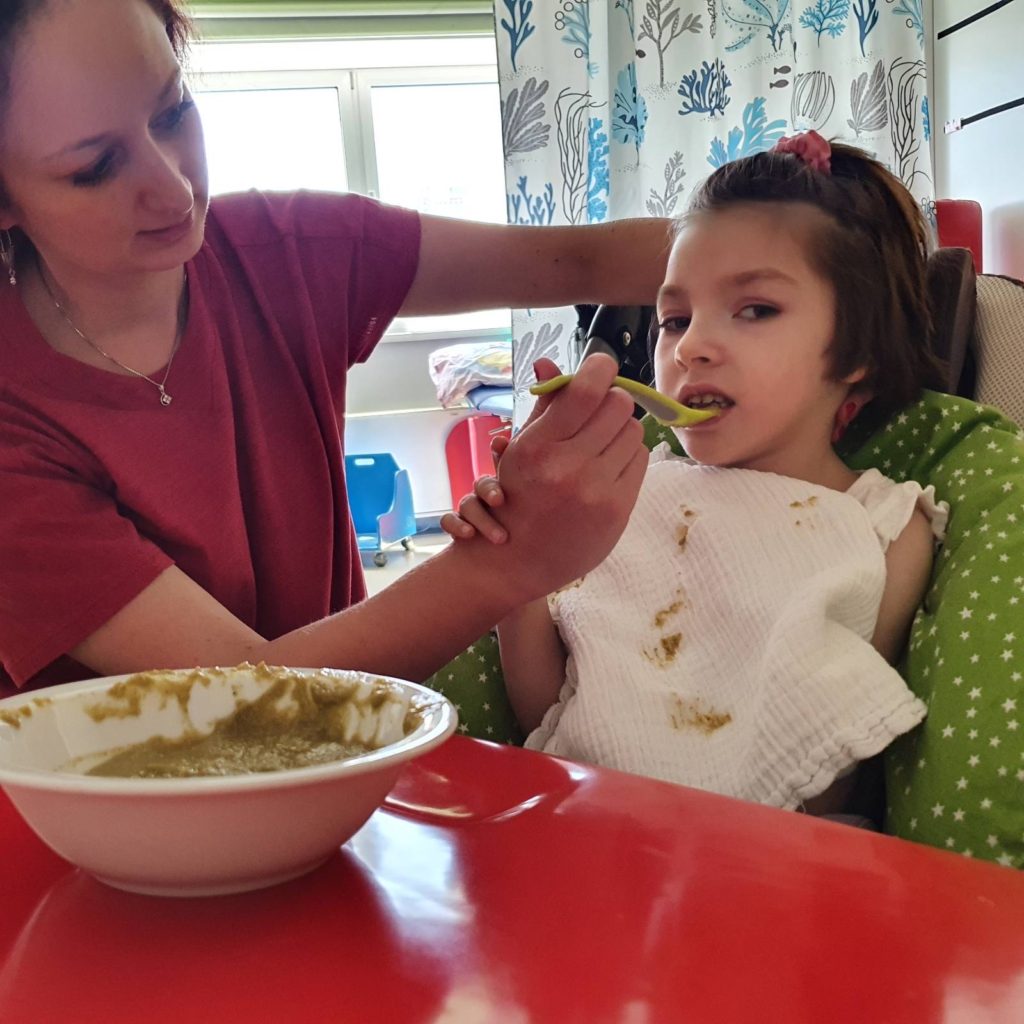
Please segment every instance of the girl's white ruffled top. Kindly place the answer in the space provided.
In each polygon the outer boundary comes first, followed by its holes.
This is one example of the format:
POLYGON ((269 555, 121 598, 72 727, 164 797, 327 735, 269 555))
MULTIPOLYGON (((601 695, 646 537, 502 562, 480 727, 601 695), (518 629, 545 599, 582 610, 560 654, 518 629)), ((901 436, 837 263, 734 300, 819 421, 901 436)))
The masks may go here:
POLYGON ((948 510, 934 501, 934 488, 893 481, 868 469, 846 493, 759 471, 701 466, 671 454, 664 444, 654 451, 640 497, 620 542, 602 565, 549 600, 569 653, 566 682, 556 703, 526 742, 534 749, 790 809, 820 793, 858 761, 873 756, 924 718, 927 709, 871 644, 886 579, 885 550, 919 507, 929 517, 937 540, 943 539, 948 510))

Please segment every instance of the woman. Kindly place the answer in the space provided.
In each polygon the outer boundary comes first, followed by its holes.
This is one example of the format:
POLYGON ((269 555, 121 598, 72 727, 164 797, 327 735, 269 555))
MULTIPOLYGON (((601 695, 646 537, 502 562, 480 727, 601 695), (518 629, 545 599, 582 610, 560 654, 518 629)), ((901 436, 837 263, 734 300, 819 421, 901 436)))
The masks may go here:
POLYGON ((634 501, 646 461, 627 397, 609 390, 614 365, 598 359, 524 430, 502 460, 509 545, 469 544, 443 552, 372 600, 362 602, 364 589, 344 491, 342 435, 346 370, 368 356, 394 316, 590 301, 651 302, 665 265, 666 225, 652 220, 583 228, 503 227, 421 216, 354 196, 248 194, 209 201, 201 128, 179 66, 188 23, 174 0, 5 0, 0 17, 0 241, 9 286, 0 279, 0 684, 4 692, 93 674, 248 660, 353 667, 422 679, 513 608, 579 575, 609 551, 634 501))

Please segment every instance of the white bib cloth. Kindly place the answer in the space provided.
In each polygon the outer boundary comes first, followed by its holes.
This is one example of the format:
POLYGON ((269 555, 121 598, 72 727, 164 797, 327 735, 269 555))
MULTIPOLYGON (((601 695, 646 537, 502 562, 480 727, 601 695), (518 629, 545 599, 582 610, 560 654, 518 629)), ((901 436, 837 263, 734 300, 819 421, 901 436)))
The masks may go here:
POLYGON ((924 718, 926 708, 871 644, 886 579, 885 550, 919 506, 941 540, 947 512, 935 504, 933 488, 893 481, 870 469, 845 493, 770 473, 702 466, 674 456, 663 446, 655 451, 637 504, 619 544, 598 568, 549 599, 553 615, 569 652, 566 680, 557 701, 525 744, 550 753, 790 809, 820 793, 858 761, 873 756, 924 718))

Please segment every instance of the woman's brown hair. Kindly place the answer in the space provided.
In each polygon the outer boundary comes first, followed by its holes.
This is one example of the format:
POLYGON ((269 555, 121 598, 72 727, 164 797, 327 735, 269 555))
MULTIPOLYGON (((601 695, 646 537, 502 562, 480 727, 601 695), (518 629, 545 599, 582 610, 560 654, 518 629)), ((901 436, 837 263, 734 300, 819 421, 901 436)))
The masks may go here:
MULTIPOLYGON (((20 35, 32 19, 44 13, 55 0, 1 0, 0 5, 0 131, 11 87, 11 72, 15 48, 20 35)), ((141 0, 149 5, 163 21, 168 38, 179 61, 183 61, 193 34, 193 25, 182 0, 141 0)), ((0 181, 0 205, 7 201, 0 181)))
POLYGON ((831 144, 831 174, 813 169, 794 153, 768 152, 737 160, 719 168, 695 190, 685 216, 724 209, 743 202, 788 202, 809 204, 827 215, 809 239, 808 261, 832 286, 836 294, 835 333, 827 353, 834 379, 842 379, 862 367, 868 368, 862 386, 873 394, 872 409, 879 413, 890 412, 915 400, 923 387, 942 387, 943 374, 930 346, 931 328, 926 285, 926 264, 932 236, 920 209, 908 190, 882 164, 859 149, 842 143, 831 144))

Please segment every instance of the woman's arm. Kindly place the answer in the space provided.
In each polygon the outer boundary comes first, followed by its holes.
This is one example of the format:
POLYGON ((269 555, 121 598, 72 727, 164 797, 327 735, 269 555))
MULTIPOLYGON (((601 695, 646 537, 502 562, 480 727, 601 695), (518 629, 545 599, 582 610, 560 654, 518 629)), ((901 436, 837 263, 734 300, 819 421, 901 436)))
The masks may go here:
POLYGON ((366 602, 275 639, 266 639, 244 624, 181 571, 171 567, 70 653, 98 673, 113 674, 153 668, 235 663, 248 659, 296 665, 357 668, 416 679, 429 675, 515 608, 543 596, 594 567, 610 551, 626 523, 643 477, 647 456, 628 395, 610 387, 616 368, 610 357, 589 359, 571 385, 516 436, 501 460, 498 477, 506 498, 498 517, 510 536, 505 544, 493 545, 479 537, 447 548, 366 602))
POLYGON ((238 619, 177 567, 169 568, 72 652, 72 656, 101 674, 115 674, 150 669, 234 664, 245 661, 313 667, 330 666, 359 669, 416 680, 424 679, 486 632, 527 592, 516 588, 504 566, 489 557, 480 541, 472 551, 469 545, 451 546, 409 572, 375 596, 348 609, 270 641, 264 638, 238 619))
POLYGON ((497 627, 504 680, 511 705, 524 732, 529 733, 539 726, 547 709, 555 703, 565 676, 566 652, 552 620, 546 599, 541 599, 524 606, 502 620, 497 627))
POLYGON ((417 274, 399 313, 408 316, 457 312, 489 308, 536 308, 582 303, 622 305, 653 304, 663 279, 670 244, 669 221, 655 218, 617 221, 599 225, 542 227, 498 225, 421 215, 421 241, 417 274))

